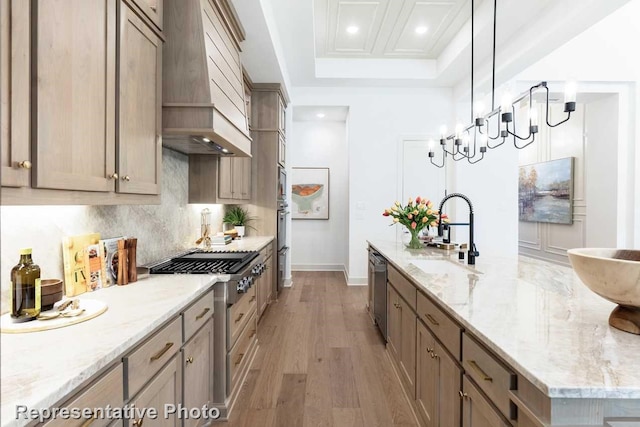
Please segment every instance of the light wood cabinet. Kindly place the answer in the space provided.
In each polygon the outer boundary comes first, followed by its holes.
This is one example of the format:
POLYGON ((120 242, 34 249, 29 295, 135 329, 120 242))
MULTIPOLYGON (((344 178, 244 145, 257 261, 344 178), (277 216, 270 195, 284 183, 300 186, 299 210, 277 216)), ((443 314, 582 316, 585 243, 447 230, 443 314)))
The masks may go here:
POLYGON ((286 104, 282 97, 279 97, 278 112, 278 129, 283 135, 283 137, 286 133, 286 104))
POLYGON ((132 0, 136 7, 140 9, 147 18, 160 30, 162 30, 163 24, 163 0, 132 0))
POLYGON ((279 136, 278 153, 278 162, 280 166, 285 167, 286 165, 286 142, 284 137, 281 133, 279 136))
MULTIPOLYGON (((116 366, 101 376, 76 396, 61 406, 65 408, 105 408, 108 406, 112 408, 120 408, 123 404, 123 368, 122 363, 118 363, 116 366)), ((85 427, 90 420, 91 427, 114 426, 123 426, 122 420, 117 420, 112 423, 111 420, 104 418, 99 414, 93 413, 94 418, 69 419, 59 418, 54 419, 45 423, 44 426, 49 427, 80 426, 85 427)))
POLYGON ((258 300, 257 311, 258 319, 260 319, 272 298, 273 286, 272 280, 273 264, 273 257, 269 256, 264 262, 266 268, 264 272, 260 277, 257 289, 257 294, 258 300))
POLYGON ((32 68, 34 75, 32 82, 32 130, 34 171, 32 186, 38 188, 70 190, 101 191, 114 191, 114 180, 109 178, 115 173, 115 160, 116 16, 116 2, 109 0, 72 0, 61 2, 39 0, 32 3, 32 21, 34 25, 32 59, 32 68))
POLYGON ((31 34, 29 28, 30 2, 21 0, 0 0, 0 151, 0 167, 1 185, 7 187, 24 187, 30 185, 31 170, 30 137, 29 121, 30 115, 29 107, 30 89, 29 73, 30 69, 30 59, 29 50, 31 34))
MULTIPOLYGON (((213 400, 213 394, 214 386, 213 382, 214 376, 213 374, 214 362, 213 352, 214 348, 214 330, 213 319, 209 316, 209 320, 183 348, 182 352, 183 374, 183 406, 186 408, 202 408, 205 406, 210 407, 213 400)), ((184 427, 195 427, 204 425, 209 421, 205 418, 199 419, 184 419, 184 427)))
POLYGON ((388 286, 388 317, 387 321, 388 335, 388 340, 392 353, 395 357, 400 373, 400 377, 404 382, 411 397, 415 397, 415 371, 416 349, 416 316, 410 305, 406 302, 392 286, 388 286))
POLYGON ((422 323, 418 321, 417 330, 416 393, 416 404, 418 411, 426 426, 447 426, 456 427, 460 426, 460 408, 459 393, 461 389, 461 379, 462 371, 453 358, 446 352, 441 344, 435 339, 433 335, 422 323))
POLYGON ((147 194, 160 194, 161 156, 161 142, 162 58, 162 41, 124 2, 120 4, 120 57, 118 73, 119 80, 118 127, 118 172, 120 176, 118 182, 118 191, 124 193, 147 194))
POLYGON ((479 390, 465 374, 463 381, 463 416, 462 427, 512 427, 501 415, 499 411, 485 398, 479 390))
POLYGON ((247 200, 251 199, 251 158, 243 157, 220 157, 218 165, 218 196, 220 199, 243 200, 247 200))
POLYGON ((177 417, 175 413, 164 417, 165 405, 173 405, 176 407, 182 403, 182 375, 181 358, 175 355, 167 364, 140 392, 130 403, 137 408, 155 408, 159 416, 155 419, 139 418, 129 419, 129 426, 162 427, 182 427, 182 420, 177 417))
MULTIPOLYGON (((72 0, 61 2, 45 0, 23 1, 3 0, 0 10, 3 25, 0 31, 1 102, 2 187, 11 187, 2 191, 2 204, 120 204, 159 203, 161 160, 161 85, 162 45, 160 39, 131 8, 133 3, 109 0, 72 0)), ((161 0, 139 0, 150 3, 161 14, 161 0)))

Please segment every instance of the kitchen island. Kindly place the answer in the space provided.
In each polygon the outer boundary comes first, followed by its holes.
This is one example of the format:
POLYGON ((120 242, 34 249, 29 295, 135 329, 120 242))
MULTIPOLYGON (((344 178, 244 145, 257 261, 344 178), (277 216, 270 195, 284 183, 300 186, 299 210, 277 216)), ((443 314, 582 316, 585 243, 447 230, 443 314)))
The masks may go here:
MULTIPOLYGON (((217 283, 223 283, 229 280, 229 275, 209 275, 184 274, 180 275, 154 275, 125 286, 114 286, 90 293, 81 294, 78 298, 99 300, 107 303, 108 309, 104 314, 85 322, 58 329, 22 334, 1 334, 1 414, 2 426, 20 426, 34 423, 16 417, 17 406, 21 405, 31 409, 50 408, 64 403, 78 391, 92 382, 121 361, 124 356, 164 325, 171 324, 188 308, 194 307, 193 303, 210 293, 217 283)), ((245 238, 220 249, 226 250, 253 251, 265 248, 273 241, 273 236, 245 238)), ((215 345, 224 346, 225 336, 215 336, 215 345)), ((82 424, 85 420, 68 421, 69 425, 82 424)), ((120 397, 122 402, 127 400, 127 396, 122 399, 122 386, 120 397)))
POLYGON ((604 425, 606 420, 616 417, 640 422, 640 337, 614 329, 608 325, 608 316, 615 305, 592 293, 569 268, 525 257, 503 258, 481 256, 474 267, 457 260, 458 253, 434 249, 410 250, 397 242, 369 241, 370 248, 383 256, 388 262, 387 302, 389 341, 387 347, 410 400, 426 425, 432 417, 451 415, 451 420, 458 420, 462 413, 463 426, 483 425, 530 426, 569 425, 573 426, 604 425), (442 402, 456 399, 462 403, 455 408, 442 408, 442 402), (446 372, 450 378, 441 378, 433 384, 434 372, 446 372), (431 360, 436 360, 439 365, 429 374, 431 360))

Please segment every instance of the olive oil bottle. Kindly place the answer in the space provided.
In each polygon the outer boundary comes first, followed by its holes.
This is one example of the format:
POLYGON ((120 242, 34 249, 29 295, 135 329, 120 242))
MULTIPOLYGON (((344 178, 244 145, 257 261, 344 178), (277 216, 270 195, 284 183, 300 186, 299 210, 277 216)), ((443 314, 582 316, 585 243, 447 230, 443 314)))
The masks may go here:
POLYGON ((20 249, 20 261, 11 271, 11 280, 10 284, 11 292, 11 317, 14 322, 23 322, 33 320, 40 314, 41 304, 41 288, 40 269, 38 265, 34 264, 31 256, 32 252, 31 248, 20 249))

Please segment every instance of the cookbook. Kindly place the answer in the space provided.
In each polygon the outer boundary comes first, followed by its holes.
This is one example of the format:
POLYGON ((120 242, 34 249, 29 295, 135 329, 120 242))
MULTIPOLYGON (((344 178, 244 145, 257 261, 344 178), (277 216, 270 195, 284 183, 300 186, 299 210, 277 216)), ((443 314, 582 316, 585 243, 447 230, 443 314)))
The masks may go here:
POLYGON ((70 297, 99 289, 105 286, 106 273, 102 245, 99 244, 100 240, 100 233, 90 233, 92 234, 64 237, 62 242, 65 283, 65 292, 66 296, 70 297))
POLYGON ((126 239, 125 235, 118 237, 99 240, 103 249, 103 259, 106 271, 106 286, 117 285, 118 261, 118 241, 126 239))

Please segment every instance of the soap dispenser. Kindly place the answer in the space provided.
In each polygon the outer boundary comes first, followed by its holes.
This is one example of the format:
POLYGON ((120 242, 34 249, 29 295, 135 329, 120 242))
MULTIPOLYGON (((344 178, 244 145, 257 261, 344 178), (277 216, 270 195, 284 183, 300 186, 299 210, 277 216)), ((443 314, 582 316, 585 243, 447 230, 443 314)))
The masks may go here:
POLYGON ((443 231, 442 242, 445 243, 450 243, 450 228, 448 224, 443 224, 443 231))

